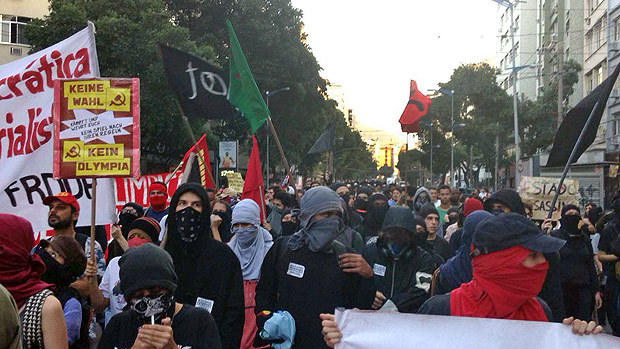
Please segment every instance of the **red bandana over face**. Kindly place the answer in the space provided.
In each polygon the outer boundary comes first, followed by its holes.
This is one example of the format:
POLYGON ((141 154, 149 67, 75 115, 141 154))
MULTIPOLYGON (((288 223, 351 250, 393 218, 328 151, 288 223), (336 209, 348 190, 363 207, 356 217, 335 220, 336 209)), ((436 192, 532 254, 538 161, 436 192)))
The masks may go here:
POLYGON ((538 321, 549 321, 541 305, 535 298, 542 288, 548 268, 548 262, 539 264, 531 268, 525 266, 521 263, 532 251, 521 246, 516 246, 511 248, 488 254, 476 256, 472 260, 473 279, 468 283, 464 284, 450 293, 450 308, 452 316, 458 316, 538 321))

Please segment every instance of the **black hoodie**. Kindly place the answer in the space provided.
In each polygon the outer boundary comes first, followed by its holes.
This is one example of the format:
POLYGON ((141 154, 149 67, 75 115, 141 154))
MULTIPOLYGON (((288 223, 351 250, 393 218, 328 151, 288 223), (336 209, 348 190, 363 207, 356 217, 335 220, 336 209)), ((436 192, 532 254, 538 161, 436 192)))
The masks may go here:
POLYGON ((169 214, 167 221, 167 236, 165 244, 165 248, 172 256, 178 278, 178 285, 174 295, 177 302, 199 306, 212 302, 211 314, 216 322, 223 348, 239 348, 244 324, 244 303, 243 282, 240 264, 236 256, 227 245, 213 239, 210 230, 210 216, 211 212, 206 193, 203 187, 195 183, 185 183, 178 187, 171 199, 169 214), (189 191, 193 192, 201 199, 203 208, 200 218, 201 226, 197 240, 193 242, 183 242, 176 229, 176 214, 175 209, 182 194, 189 191))
POLYGON ((517 192, 511 189, 501 189, 493 194, 491 197, 484 202, 484 209, 490 213, 493 209, 493 204, 500 203, 509 208, 510 208, 511 212, 519 214, 525 216, 525 212, 522 200, 517 192))
POLYGON ((378 234, 381 229, 385 215, 389 207, 387 205, 388 199, 384 194, 376 193, 371 195, 368 201, 368 206, 367 213, 364 218, 363 224, 360 226, 359 231, 362 235, 365 241, 378 234), (379 200, 382 200, 386 202, 386 205, 384 206, 375 207, 374 203, 379 200))

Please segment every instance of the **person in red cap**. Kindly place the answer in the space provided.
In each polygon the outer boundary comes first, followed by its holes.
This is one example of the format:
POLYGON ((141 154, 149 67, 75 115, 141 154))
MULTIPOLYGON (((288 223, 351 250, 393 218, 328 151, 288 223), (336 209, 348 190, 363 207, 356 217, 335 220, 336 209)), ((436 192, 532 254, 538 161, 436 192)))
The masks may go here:
MULTIPOLYGON (((88 236, 76 233, 74 228, 79 216, 80 206, 75 196, 68 192, 61 192, 57 194, 43 198, 43 203, 49 207, 48 216, 48 225, 54 229, 52 240, 57 236, 68 236, 73 238, 78 241, 86 256, 90 256, 90 237, 88 236)), ((100 244, 95 240, 95 255, 97 262, 97 274, 102 277, 105 270, 105 263, 104 254, 100 244)), ((86 277, 82 277, 71 284, 71 287, 77 290, 82 296, 87 297, 89 290, 88 281, 86 277)), ((35 247, 34 252, 37 253, 39 249, 45 248, 40 244, 35 247)))
POLYGON ((165 183, 158 181, 151 183, 148 189, 149 201, 149 207, 146 212, 145 217, 149 217, 161 222, 162 218, 168 214, 168 205, 167 207, 168 193, 167 188, 165 183))

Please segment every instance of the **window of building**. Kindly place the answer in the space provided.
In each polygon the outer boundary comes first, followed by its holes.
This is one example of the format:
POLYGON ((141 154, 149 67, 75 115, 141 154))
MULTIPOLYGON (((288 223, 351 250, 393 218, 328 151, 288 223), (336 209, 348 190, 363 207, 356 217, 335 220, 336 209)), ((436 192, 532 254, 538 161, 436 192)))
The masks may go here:
POLYGON ((586 51, 586 55, 591 55, 593 52, 593 43, 592 32, 588 32, 586 35, 586 46, 585 44, 586 51))
POLYGON ((616 41, 620 40, 620 17, 613 20, 613 40, 616 41))
POLYGON ((596 0, 588 0, 588 12, 591 13, 594 11, 595 6, 595 2, 594 1, 596 0))
POLYGON ((593 88, 592 83, 592 74, 586 74, 585 79, 584 78, 586 85, 586 91, 587 93, 591 92, 593 88))
POLYGON ((565 29, 565 33, 567 37, 569 36, 570 28, 570 20, 567 20, 566 22, 565 29))
POLYGON ((24 29, 26 24, 32 20, 31 18, 15 16, 7 15, 0 15, 0 28, 1 32, 0 37, 0 43, 21 44, 28 44, 27 40, 24 34, 24 29))
POLYGON ((598 49, 601 45, 601 38, 602 26, 601 22, 597 22, 594 27, 593 30, 593 49, 592 53, 598 49))
POLYGON ((601 82, 602 84, 603 78, 603 67, 601 66, 599 67, 598 67, 597 71, 596 86, 598 86, 601 82))

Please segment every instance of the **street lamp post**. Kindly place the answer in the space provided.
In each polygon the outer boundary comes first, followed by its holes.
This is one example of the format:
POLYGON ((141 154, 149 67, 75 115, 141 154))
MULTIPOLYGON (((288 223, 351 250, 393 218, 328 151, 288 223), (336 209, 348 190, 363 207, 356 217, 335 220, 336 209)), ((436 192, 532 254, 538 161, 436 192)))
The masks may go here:
POLYGON ((520 182, 520 173, 518 168, 520 157, 520 144, 519 139, 518 116, 518 100, 516 82, 517 84, 516 55, 514 33, 516 29, 514 26, 514 3, 508 0, 492 0, 495 2, 508 8, 510 12, 511 22, 510 28, 511 40, 512 69, 513 89, 513 108, 514 128, 515 150, 515 187, 518 187, 520 182))
POLYGON ((432 129, 433 123, 431 122, 421 122, 419 123, 423 125, 429 127, 430 135, 430 177, 431 187, 433 184, 433 148, 438 147, 433 145, 433 133, 432 129))
MULTIPOLYGON (((266 140, 266 160, 265 183, 265 188, 269 188, 269 163, 270 159, 269 150, 269 138, 270 140, 269 133, 270 133, 268 124, 266 124, 267 129, 266 140)), ((290 90, 290 87, 285 87, 272 91, 266 91, 265 94, 266 105, 268 110, 269 110, 269 97, 274 95, 280 92, 290 90)))

